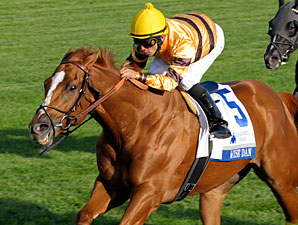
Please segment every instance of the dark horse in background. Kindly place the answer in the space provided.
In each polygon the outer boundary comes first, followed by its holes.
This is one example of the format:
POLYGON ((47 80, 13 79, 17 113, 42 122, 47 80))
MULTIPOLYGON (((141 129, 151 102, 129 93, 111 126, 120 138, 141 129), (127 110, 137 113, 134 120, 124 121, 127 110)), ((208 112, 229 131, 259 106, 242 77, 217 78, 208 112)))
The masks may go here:
MULTIPOLYGON (((264 55, 265 64, 268 69, 277 69, 288 61, 290 56, 298 47, 298 0, 284 4, 284 0, 279 0, 279 9, 275 16, 269 23, 269 29, 268 34, 271 39, 270 43, 268 46, 264 55)), ((296 66, 296 74, 295 79, 296 83, 296 87, 294 91, 294 95, 298 98, 298 60, 296 66)))
MULTIPOLYGON (((29 129, 32 140, 44 146, 51 145, 55 137, 72 127, 81 123, 89 113, 102 126, 103 131, 97 143, 97 162, 99 173, 95 181, 90 199, 77 215, 76 223, 80 225, 90 225, 93 219, 130 200, 120 223, 122 225, 133 225, 144 224, 149 215, 158 209, 162 203, 169 203, 174 200, 196 156, 197 139, 200 131, 200 125, 196 116, 189 111, 179 91, 167 92, 145 91, 138 88, 128 81, 120 79, 119 69, 115 67, 111 54, 102 50, 98 51, 82 48, 75 51, 70 50, 64 57, 52 75, 44 81, 45 101, 38 109, 29 125, 29 129)), ((298 199, 296 189, 298 178, 298 136, 294 119, 298 112, 298 101, 291 93, 277 93, 263 83, 253 80, 229 83, 231 87, 250 115, 256 139, 256 158, 224 162, 211 161, 190 196, 200 194, 200 214, 204 225, 219 225, 222 203, 229 190, 244 177, 253 168, 258 177, 267 183, 275 195, 284 213, 286 222, 298 225, 298 199)))

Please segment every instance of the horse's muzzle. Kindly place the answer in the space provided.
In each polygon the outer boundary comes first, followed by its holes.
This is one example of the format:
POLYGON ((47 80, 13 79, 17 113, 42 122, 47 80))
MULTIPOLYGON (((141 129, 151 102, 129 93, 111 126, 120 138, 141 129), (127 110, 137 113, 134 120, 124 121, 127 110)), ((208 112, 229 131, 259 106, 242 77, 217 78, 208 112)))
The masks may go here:
POLYGON ((265 64, 267 69, 270 69, 275 70, 279 68, 282 64, 281 59, 280 61, 279 57, 273 56, 269 56, 265 54, 264 57, 265 64))
POLYGON ((275 48, 275 45, 269 44, 264 55, 264 59, 267 70, 268 69, 276 70, 277 69, 281 66, 281 59, 280 54, 277 48, 275 48))
POLYGON ((46 116, 42 116, 38 117, 35 116, 29 124, 28 126, 29 130, 29 134, 32 140, 41 145, 47 147, 52 144, 54 138, 54 134, 50 121, 46 116))
POLYGON ((266 67, 266 68, 275 70, 279 68, 281 65, 286 64, 286 63, 289 59, 290 55, 294 50, 292 49, 294 49, 293 45, 289 44, 290 43, 275 42, 271 42, 268 46, 264 55, 264 59, 266 67))

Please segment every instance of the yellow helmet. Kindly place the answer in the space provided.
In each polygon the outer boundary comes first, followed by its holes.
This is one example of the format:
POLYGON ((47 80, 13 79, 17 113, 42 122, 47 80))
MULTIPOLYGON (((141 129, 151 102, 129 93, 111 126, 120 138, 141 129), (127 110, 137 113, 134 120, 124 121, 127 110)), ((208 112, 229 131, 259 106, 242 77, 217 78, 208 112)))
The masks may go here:
POLYGON ((129 35, 130 37, 140 39, 146 39, 152 37, 160 36, 164 34, 167 34, 168 30, 166 25, 166 21, 164 16, 159 10, 155 9, 153 5, 151 3, 147 3, 146 5, 145 3, 145 9, 139 11, 133 19, 131 25, 131 32, 129 35))

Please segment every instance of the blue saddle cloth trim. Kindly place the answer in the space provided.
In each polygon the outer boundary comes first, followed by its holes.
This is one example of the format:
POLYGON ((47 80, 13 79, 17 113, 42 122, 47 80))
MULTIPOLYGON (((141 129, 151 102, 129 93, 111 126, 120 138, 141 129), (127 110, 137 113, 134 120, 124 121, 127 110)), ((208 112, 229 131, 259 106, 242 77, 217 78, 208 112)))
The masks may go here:
POLYGON ((256 147, 246 147, 242 148, 229 150, 223 150, 222 157, 222 159, 215 159, 211 158, 211 161, 231 161, 245 159, 251 159, 256 157, 256 147))
POLYGON ((210 94, 214 93, 218 91, 218 87, 219 87, 218 83, 213 81, 206 81, 199 83, 204 87, 206 88, 209 93, 210 94))

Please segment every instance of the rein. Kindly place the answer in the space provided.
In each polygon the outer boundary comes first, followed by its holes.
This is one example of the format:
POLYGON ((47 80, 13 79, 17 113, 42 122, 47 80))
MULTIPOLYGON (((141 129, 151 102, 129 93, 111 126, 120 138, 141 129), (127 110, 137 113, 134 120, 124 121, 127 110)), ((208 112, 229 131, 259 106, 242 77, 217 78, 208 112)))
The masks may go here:
POLYGON ((124 82, 127 79, 123 78, 109 91, 103 96, 99 99, 93 103, 86 109, 82 112, 80 113, 76 116, 78 119, 86 115, 90 112, 92 111, 100 104, 108 98, 123 86, 124 82))
POLYGON ((76 66, 84 72, 84 80, 81 88, 79 96, 72 108, 67 112, 51 106, 47 105, 41 105, 37 110, 38 112, 41 108, 45 112, 50 121, 53 131, 53 135, 55 138, 55 127, 62 127, 60 128, 66 132, 60 133, 64 136, 55 142, 39 154, 42 156, 46 154, 46 153, 56 146, 66 138, 73 132, 93 118, 92 115, 87 119, 72 130, 69 130, 72 124, 78 121, 80 118, 85 116, 91 112, 92 113, 101 103, 107 99, 123 86, 125 78, 121 79, 112 89, 102 96, 97 100, 92 103, 85 96, 87 87, 90 88, 89 83, 89 77, 92 76, 91 71, 86 70, 82 65, 77 62, 73 61, 64 61, 60 64, 66 64, 70 63, 76 66), (65 114, 58 125, 55 125, 51 117, 46 108, 50 108, 65 114), (69 115, 75 111, 77 107, 80 103, 83 98, 92 104, 84 110, 76 115, 69 115), (67 119, 69 123, 66 127, 63 128, 63 123, 64 119, 67 119))

